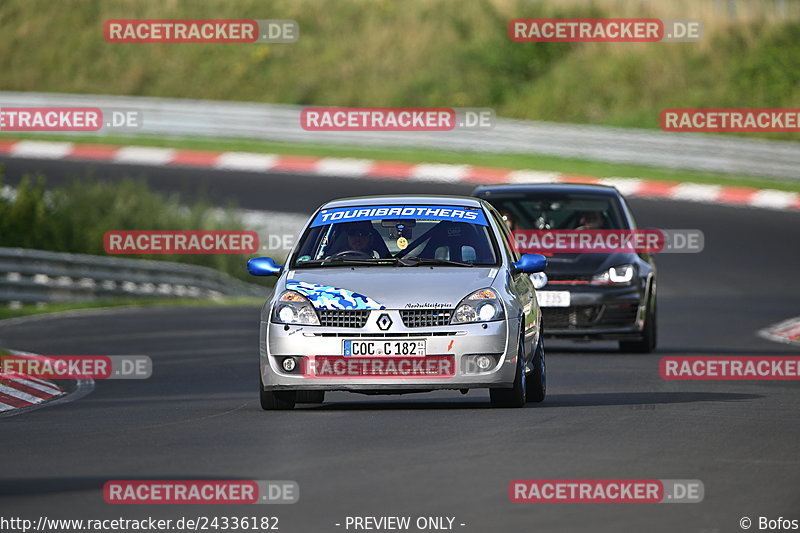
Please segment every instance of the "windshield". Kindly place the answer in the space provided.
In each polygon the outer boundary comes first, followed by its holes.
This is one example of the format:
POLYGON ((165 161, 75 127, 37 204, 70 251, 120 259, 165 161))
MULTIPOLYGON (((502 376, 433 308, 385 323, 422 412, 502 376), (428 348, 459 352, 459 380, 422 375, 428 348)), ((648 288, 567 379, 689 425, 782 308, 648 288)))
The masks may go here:
POLYGON ((632 229, 626 227, 616 202, 612 197, 585 195, 539 195, 535 197, 491 198, 492 205, 499 211, 510 230, 565 230, 584 229, 607 230, 632 229))
POLYGON ((440 264, 454 266, 497 265, 497 259, 495 242, 482 209, 456 206, 439 206, 387 205, 329 209, 320 211, 302 238, 292 266, 301 268, 350 264, 366 264, 380 266, 408 266, 440 264))

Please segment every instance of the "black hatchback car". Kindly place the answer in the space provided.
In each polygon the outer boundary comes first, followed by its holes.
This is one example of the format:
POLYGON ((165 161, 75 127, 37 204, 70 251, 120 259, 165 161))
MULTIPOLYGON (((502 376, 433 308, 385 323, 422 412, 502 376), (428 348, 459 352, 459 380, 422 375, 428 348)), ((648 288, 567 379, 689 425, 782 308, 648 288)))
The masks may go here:
MULTIPOLYGON (((654 351, 656 344, 656 267, 650 254, 627 252, 601 253, 594 252, 568 253, 556 252, 549 256, 545 274, 532 275, 543 316, 543 329, 547 337, 580 340, 617 340, 622 351, 644 353, 654 351)), ((472 195, 488 201, 502 214, 510 230, 578 230, 587 228, 613 230, 635 230, 636 226, 630 210, 621 194, 614 187, 578 184, 534 184, 530 185, 502 185, 478 187, 472 195)))

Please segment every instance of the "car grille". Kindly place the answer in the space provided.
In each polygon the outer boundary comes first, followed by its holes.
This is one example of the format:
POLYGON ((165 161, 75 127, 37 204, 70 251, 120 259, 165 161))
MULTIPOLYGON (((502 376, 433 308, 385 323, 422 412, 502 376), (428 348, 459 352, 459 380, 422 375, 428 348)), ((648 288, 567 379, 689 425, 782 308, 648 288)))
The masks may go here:
POLYGON ((613 326, 617 325, 622 326, 630 326, 636 319, 638 311, 638 304, 623 304, 619 305, 606 305, 604 311, 601 321, 603 325, 613 326))
POLYGON ((417 309, 413 310, 400 310, 402 320, 405 326, 409 328, 423 327, 442 326, 449 325, 453 313, 453 309, 417 309))
POLYGON ((594 276, 590 275, 560 274, 547 274, 548 284, 559 285, 582 284, 588 284, 594 276))
POLYGON ((360 328, 364 327, 369 316, 370 310, 318 310, 320 325, 328 327, 356 328, 360 328))
POLYGON ((543 326, 545 333, 549 330, 584 329, 595 327, 601 328, 616 327, 625 327, 632 326, 637 316, 638 304, 616 304, 614 305, 586 306, 576 306, 565 308, 542 308, 543 326))

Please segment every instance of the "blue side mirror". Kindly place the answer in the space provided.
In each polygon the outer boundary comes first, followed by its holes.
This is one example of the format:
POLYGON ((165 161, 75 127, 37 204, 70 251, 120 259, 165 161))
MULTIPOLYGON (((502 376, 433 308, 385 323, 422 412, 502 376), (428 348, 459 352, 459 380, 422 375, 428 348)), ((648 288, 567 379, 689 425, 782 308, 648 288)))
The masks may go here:
POLYGON ((272 258, 268 257, 256 257, 248 260, 247 265, 248 272, 252 275, 257 276, 267 276, 278 275, 281 269, 281 266, 276 264, 272 258))
POLYGON ((545 256, 538 254, 523 254, 518 262, 513 263, 514 268, 519 272, 530 274, 544 271, 547 264, 547 260, 545 256))

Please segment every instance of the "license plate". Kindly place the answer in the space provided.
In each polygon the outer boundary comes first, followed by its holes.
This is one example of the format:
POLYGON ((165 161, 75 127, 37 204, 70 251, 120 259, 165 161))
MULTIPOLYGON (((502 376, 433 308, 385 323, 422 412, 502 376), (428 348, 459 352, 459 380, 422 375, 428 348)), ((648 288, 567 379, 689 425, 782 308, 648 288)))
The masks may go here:
POLYGON ((540 307, 570 307, 570 291, 536 291, 538 303, 540 307))
POLYGON ((343 356, 363 357, 386 356, 426 356, 426 340, 395 340, 387 339, 378 341, 372 340, 368 341, 354 340, 344 340, 343 345, 343 356))

